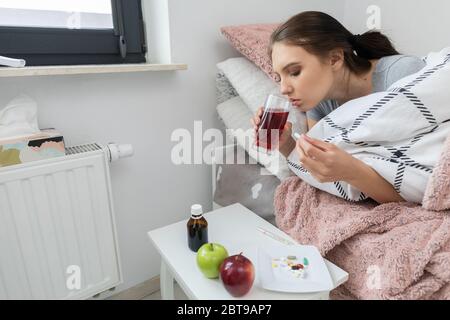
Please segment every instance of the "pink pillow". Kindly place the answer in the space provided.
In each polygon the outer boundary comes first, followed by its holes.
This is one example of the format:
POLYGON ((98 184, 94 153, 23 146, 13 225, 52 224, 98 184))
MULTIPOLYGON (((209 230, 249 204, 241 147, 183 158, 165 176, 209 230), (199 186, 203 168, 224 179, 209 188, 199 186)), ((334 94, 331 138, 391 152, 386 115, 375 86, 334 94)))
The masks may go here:
POLYGON ((274 80, 275 77, 270 59, 267 53, 268 46, 271 34, 280 24, 253 24, 251 25, 229 26, 221 27, 221 32, 239 52, 259 67, 274 80))
POLYGON ((425 209, 438 211, 450 209, 450 135, 446 141, 444 145, 443 151, 440 159, 437 165, 434 169, 431 178, 429 179, 422 204, 425 209))

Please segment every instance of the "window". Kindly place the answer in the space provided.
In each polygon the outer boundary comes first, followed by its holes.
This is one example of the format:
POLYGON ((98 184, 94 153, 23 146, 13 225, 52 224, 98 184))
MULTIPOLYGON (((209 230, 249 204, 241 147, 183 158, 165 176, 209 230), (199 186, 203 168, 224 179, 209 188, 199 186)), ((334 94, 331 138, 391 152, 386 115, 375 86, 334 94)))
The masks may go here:
POLYGON ((145 62, 146 47, 141 4, 141 0, 0 0, 0 55, 25 59, 28 65, 62 65, 95 64, 135 63, 145 62))

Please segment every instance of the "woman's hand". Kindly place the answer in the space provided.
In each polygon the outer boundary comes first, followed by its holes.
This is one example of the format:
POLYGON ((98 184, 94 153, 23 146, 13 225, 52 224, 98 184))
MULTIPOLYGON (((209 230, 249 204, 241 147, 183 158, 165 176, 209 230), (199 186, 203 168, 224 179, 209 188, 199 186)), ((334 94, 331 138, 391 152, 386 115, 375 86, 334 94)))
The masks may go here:
POLYGON ((315 179, 322 183, 328 182, 343 181, 350 183, 350 181, 354 180, 356 162, 358 160, 343 150, 333 144, 324 142, 323 141, 311 138, 306 135, 302 135, 296 142, 296 149, 299 154, 299 159, 303 167, 310 172, 315 179))
MULTIPOLYGON (((292 123, 288 122, 287 121, 283 129, 280 133, 279 142, 275 147, 286 157, 291 153, 295 146, 295 141, 292 137, 292 123)), ((250 119, 253 126, 254 137, 256 143, 257 132, 261 123, 261 118, 264 112, 264 108, 260 107, 257 111, 254 117, 250 119)))
POLYGON ((340 181, 345 181, 371 198, 379 203, 400 202, 405 201, 399 194, 392 185, 376 172, 373 168, 339 148, 333 144, 328 143, 302 135, 296 142, 296 149, 299 154, 300 161, 303 167, 308 170, 315 179, 322 183, 340 181))

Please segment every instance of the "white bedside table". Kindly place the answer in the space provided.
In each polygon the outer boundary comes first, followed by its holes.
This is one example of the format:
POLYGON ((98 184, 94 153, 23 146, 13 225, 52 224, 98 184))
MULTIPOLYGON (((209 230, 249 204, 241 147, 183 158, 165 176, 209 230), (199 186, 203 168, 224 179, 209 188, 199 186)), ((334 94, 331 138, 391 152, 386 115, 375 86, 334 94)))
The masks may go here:
MULTIPOLYGON (((329 299, 329 292, 322 292, 306 294, 276 292, 263 289, 258 284, 258 274, 255 275, 255 282, 250 292, 242 298, 235 298, 226 291, 219 279, 206 279, 198 268, 196 262, 196 254, 188 249, 187 240, 186 220, 148 232, 149 237, 161 256, 161 273, 160 278, 162 299, 173 299, 174 278, 185 293, 190 299, 213 300, 238 299, 265 300, 281 299, 285 300, 294 299, 300 300, 307 299, 329 299)), ((255 264, 257 260, 257 247, 260 245, 278 243, 274 240, 260 233, 256 228, 261 227, 271 232, 293 241, 293 239, 243 206, 239 203, 212 211, 204 215, 208 223, 208 235, 209 241, 224 245, 230 255, 238 254, 242 252, 255 264)), ((326 260, 325 261, 336 288, 348 280, 348 273, 326 260)))

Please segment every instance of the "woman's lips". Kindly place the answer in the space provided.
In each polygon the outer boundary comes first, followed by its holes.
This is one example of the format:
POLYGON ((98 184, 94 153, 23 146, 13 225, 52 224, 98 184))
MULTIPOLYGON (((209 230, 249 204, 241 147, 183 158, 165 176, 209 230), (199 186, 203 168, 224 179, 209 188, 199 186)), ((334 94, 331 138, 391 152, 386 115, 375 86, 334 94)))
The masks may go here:
POLYGON ((295 100, 291 100, 292 105, 298 107, 301 105, 301 100, 297 99, 293 99, 295 100))

